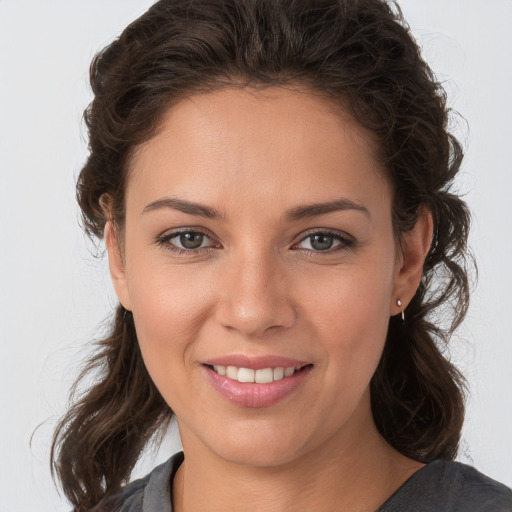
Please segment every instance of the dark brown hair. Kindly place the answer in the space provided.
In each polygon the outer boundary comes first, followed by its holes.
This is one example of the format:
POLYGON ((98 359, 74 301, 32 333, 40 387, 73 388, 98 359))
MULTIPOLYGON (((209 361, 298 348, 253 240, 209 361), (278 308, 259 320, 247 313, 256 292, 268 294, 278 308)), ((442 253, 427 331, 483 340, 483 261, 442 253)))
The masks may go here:
MULTIPOLYGON (((460 145, 447 128, 449 114, 444 91, 425 62, 397 6, 383 0, 160 0, 95 57, 90 69, 94 98, 84 114, 89 133, 89 156, 78 178, 77 195, 87 233, 101 239, 106 219, 101 201, 106 193, 110 197, 115 224, 123 231, 124 195, 129 159, 135 148, 154 134, 165 111, 183 97, 224 87, 301 86, 326 97, 349 111, 378 141, 381 157, 394 188, 393 222, 398 239, 415 225, 421 211, 428 209, 434 217, 434 233, 419 289, 407 308, 405 324, 399 317, 391 317, 384 353, 371 383, 372 409, 377 428, 394 448, 415 460, 427 462, 438 458, 453 459, 457 451, 464 414, 464 379, 443 354, 450 335, 464 317, 468 305, 467 246, 469 215, 465 204, 449 190, 463 159, 460 145), (437 311, 441 305, 447 322, 441 323, 437 311)), ((74 404, 57 427, 52 450, 52 468, 60 480, 64 491, 76 511, 97 510, 130 476, 134 465, 151 436, 165 427, 173 415, 149 377, 141 358, 131 313, 118 306, 110 336, 100 342, 97 354, 83 371, 82 377, 96 371, 96 381, 74 404)))

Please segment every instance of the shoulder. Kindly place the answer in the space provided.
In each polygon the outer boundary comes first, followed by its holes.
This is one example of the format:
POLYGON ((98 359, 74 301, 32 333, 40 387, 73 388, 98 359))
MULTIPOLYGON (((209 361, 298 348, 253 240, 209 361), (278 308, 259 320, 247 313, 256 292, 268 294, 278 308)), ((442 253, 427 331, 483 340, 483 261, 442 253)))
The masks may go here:
POLYGON ((432 512, 442 510, 446 512, 512 512, 512 490, 500 483, 482 474, 472 467, 458 462, 438 460, 427 465, 416 473, 380 508, 378 512, 402 512, 412 510, 416 512, 432 512))
POLYGON ((142 478, 129 483, 117 493, 109 498, 102 506, 102 511, 109 512, 172 512, 172 481, 178 468, 184 460, 182 451, 173 456, 166 462, 154 468, 149 474, 142 478))

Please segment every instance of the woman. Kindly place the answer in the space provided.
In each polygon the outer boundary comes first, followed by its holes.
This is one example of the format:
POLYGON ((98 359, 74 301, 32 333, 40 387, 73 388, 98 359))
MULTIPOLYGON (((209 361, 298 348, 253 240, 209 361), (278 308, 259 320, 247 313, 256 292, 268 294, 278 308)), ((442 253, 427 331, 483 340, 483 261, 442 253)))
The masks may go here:
POLYGON ((120 302, 112 333, 86 371, 101 366, 101 378, 65 416, 56 433, 54 467, 75 510, 169 511, 228 510, 458 510, 511 510, 511 490, 455 461, 464 412, 464 378, 442 355, 442 346, 462 320, 468 305, 467 251, 468 212, 464 203, 449 190, 463 159, 460 145, 448 131, 444 92, 421 57, 398 10, 379 0, 309 1, 243 0, 201 2, 160 0, 94 60, 90 73, 95 98, 86 113, 91 152, 78 181, 78 198, 89 234, 105 238, 112 278, 120 302), (144 445, 176 416, 184 450, 145 478, 124 486, 144 445), (435 315, 441 306, 449 306, 452 321, 443 326, 435 315))

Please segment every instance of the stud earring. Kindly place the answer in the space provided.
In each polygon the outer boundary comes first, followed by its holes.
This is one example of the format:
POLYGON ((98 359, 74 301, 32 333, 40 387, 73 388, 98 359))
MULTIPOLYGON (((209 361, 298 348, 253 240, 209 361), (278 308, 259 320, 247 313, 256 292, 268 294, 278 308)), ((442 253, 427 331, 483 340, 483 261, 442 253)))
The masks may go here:
MULTIPOLYGON (((405 313, 403 309, 402 310, 401 312, 402 322, 405 322, 405 313)), ((396 302, 398 307, 402 307, 402 303, 401 299, 397 299, 397 301, 396 302)))

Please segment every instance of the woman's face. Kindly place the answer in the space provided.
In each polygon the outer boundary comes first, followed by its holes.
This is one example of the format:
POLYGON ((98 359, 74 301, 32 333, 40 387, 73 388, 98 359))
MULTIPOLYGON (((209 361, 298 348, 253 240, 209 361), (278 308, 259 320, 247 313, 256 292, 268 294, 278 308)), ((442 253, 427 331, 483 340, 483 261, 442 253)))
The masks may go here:
POLYGON ((382 353, 390 315, 398 314, 397 297, 406 303, 416 288, 405 283, 404 258, 395 243, 391 219, 391 189, 375 158, 373 142, 350 118, 317 96, 272 87, 261 93, 230 89, 190 97, 174 106, 166 115, 161 131, 135 153, 126 192, 126 219, 122 259, 116 254, 114 237, 108 236, 110 263, 116 289, 123 306, 133 311, 141 351, 150 376, 177 417, 184 446, 195 446, 233 462, 266 466, 288 462, 332 441, 348 444, 372 422, 369 401, 369 383, 382 353))

